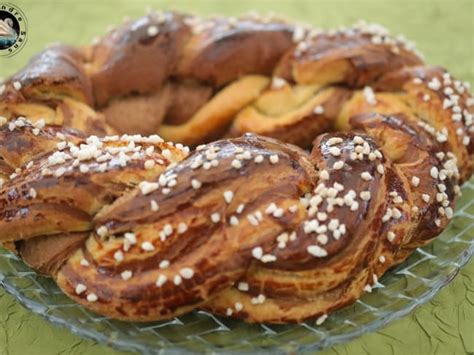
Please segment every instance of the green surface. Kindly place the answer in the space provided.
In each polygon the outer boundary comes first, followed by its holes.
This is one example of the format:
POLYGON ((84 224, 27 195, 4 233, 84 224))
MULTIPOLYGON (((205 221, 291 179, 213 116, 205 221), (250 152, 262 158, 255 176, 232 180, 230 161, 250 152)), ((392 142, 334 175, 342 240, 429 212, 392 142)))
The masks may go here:
MULTIPOLYGON (((256 0, 174 1, 55 1, 48 0, 23 1, 8 0, 21 7, 29 20, 29 39, 24 49, 13 58, 0 58, 0 77, 6 77, 24 65, 32 55, 49 43, 58 41, 76 44, 87 43, 95 36, 103 34, 109 24, 119 24, 124 16, 136 17, 142 15, 147 6, 164 9, 178 9, 200 14, 237 14, 252 10, 282 14, 296 20, 327 28, 352 23, 361 18, 381 23, 391 29, 393 33, 402 33, 417 42, 418 47, 426 56, 427 62, 444 66, 460 79, 474 82, 474 1, 297 1, 256 0)), ((471 260, 456 279, 430 302, 403 319, 396 321, 379 331, 362 337, 347 344, 337 346, 321 353, 328 354, 474 354, 474 261, 471 260)), ((65 329, 56 327, 24 309, 13 299, 0 290, 0 354, 115 354, 114 350, 77 337, 65 329)))

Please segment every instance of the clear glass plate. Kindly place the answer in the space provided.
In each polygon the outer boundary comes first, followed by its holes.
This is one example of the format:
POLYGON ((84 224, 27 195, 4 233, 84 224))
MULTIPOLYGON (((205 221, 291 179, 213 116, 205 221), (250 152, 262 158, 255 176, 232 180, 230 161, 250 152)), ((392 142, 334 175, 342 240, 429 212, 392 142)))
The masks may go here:
POLYGON ((413 253, 407 261, 386 273, 380 281, 383 286, 364 296, 354 304, 331 315, 323 325, 317 326, 314 321, 298 325, 250 325, 243 322, 214 316, 206 312, 198 311, 168 321, 139 324, 111 320, 90 312, 67 298, 51 279, 38 275, 14 255, 0 248, 0 284, 22 304, 27 308, 52 322, 66 327, 75 333, 123 350, 131 350, 147 353, 191 351, 196 352, 277 351, 287 352, 294 351, 315 350, 348 341, 366 332, 373 331, 410 312, 417 306, 431 299, 440 289, 451 281, 474 252, 474 178, 463 187, 463 194, 458 203, 455 217, 447 229, 431 244, 413 253))

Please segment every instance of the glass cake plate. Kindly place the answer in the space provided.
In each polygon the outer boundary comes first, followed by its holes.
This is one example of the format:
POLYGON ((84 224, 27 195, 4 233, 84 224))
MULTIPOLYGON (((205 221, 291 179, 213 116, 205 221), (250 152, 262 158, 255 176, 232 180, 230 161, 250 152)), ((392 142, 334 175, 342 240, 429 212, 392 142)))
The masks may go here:
POLYGON ((463 194, 458 202, 456 214, 449 226, 433 243, 417 250, 402 264, 386 273, 380 280, 382 286, 365 295, 354 304, 330 315, 324 324, 317 326, 315 321, 297 325, 252 325, 239 321, 215 316, 203 311, 197 311, 166 321, 138 324, 111 320, 88 311, 65 296, 51 279, 38 275, 14 255, 0 248, 0 284, 23 305, 33 312, 41 315, 53 323, 67 327, 75 333, 122 350, 130 350, 145 353, 220 352, 261 351, 285 352, 317 350, 350 340, 364 333, 373 331, 407 314, 417 306, 430 300, 441 288, 449 283, 474 253, 474 178, 462 188, 463 194))

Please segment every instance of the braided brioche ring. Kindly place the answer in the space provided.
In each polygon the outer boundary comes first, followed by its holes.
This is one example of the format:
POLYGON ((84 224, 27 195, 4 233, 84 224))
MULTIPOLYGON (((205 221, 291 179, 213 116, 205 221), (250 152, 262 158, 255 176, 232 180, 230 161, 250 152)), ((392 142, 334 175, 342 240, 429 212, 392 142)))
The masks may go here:
POLYGON ((319 325, 331 311, 343 307, 378 285, 378 278, 390 267, 403 261, 413 250, 435 238, 449 223, 460 184, 471 177, 474 161, 472 144, 474 103, 467 84, 454 79, 443 69, 425 66, 411 44, 398 36, 395 40, 381 26, 362 24, 330 33, 293 25, 274 18, 255 17, 202 19, 175 13, 154 13, 113 30, 92 45, 79 48, 58 45, 48 48, 0 87, 0 241, 38 271, 52 276, 68 297, 101 314, 122 320, 145 321, 171 318, 197 308, 254 322, 285 323, 314 318, 319 325))

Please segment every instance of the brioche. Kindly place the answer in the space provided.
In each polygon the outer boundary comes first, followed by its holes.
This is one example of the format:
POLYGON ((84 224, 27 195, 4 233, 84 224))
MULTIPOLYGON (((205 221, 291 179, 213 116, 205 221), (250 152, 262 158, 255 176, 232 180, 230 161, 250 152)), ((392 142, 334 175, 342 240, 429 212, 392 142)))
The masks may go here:
POLYGON ((115 28, 91 45, 79 47, 56 45, 46 49, 0 87, 0 241, 38 271, 53 277, 64 293, 87 308, 111 318, 133 321, 165 320, 201 307, 215 314, 261 323, 290 323, 314 319, 320 325, 331 312, 356 301, 365 292, 371 292, 386 271, 443 232, 452 217, 461 184, 471 177, 473 169, 474 100, 469 94, 469 85, 453 78, 445 69, 426 65, 412 43, 401 37, 392 38, 384 27, 363 23, 333 31, 321 31, 272 17, 204 18, 168 12, 153 13, 115 28))

